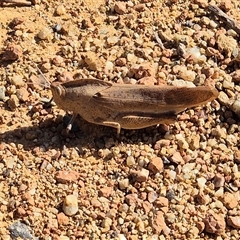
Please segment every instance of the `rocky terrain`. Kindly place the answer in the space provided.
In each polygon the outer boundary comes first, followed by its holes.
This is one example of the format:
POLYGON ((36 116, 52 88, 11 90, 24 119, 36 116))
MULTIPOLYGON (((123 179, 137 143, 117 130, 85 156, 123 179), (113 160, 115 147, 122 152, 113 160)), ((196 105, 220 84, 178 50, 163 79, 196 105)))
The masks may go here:
POLYGON ((183 1, 173 0, 165 1, 143 0, 119 1, 97 0, 41 1, 1 0, 0 11, 0 232, 0 239, 42 239, 46 240, 91 239, 149 240, 166 239, 240 239, 240 149, 240 128, 239 124, 240 110, 240 72, 239 68, 240 2, 236 0, 203 0, 183 1), (79 117, 68 135, 65 130, 71 115, 50 102, 52 94, 37 68, 41 70, 50 83, 56 81, 64 82, 81 78, 93 78, 116 83, 155 85, 193 86, 212 85, 220 92, 218 98, 204 106, 189 109, 178 115, 176 123, 137 130, 121 130, 120 137, 116 136, 116 129, 90 124, 79 117))

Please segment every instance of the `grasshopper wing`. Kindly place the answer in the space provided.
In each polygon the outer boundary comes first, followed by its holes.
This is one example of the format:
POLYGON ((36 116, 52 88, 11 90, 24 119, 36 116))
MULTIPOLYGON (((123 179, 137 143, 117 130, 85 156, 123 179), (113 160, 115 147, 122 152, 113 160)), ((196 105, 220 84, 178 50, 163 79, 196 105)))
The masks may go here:
POLYGON ((121 111, 128 112, 136 112, 163 113, 172 112, 177 113, 183 111, 184 109, 204 104, 215 99, 218 95, 218 91, 209 87, 200 87, 188 88, 184 87, 164 86, 149 86, 141 85, 119 84, 113 84, 112 87, 104 89, 104 90, 93 95, 93 99, 97 104, 101 104, 101 106, 107 108, 121 112, 121 111))

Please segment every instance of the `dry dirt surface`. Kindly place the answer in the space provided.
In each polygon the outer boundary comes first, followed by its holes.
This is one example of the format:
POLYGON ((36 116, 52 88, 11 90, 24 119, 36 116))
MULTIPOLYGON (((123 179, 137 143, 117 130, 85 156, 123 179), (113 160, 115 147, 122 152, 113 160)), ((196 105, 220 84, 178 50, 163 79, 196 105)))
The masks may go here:
POLYGON ((92 239, 148 240, 167 239, 240 239, 240 149, 240 128, 239 124, 240 110, 240 72, 239 68, 240 0, 215 0, 171 1, 139 0, 122 1, 100 0, 66 0, 22 2, 18 0, 7 2, 0 0, 0 223, 0 239, 41 239, 45 240, 92 239), (219 97, 206 105, 184 110, 173 124, 157 126, 139 130, 122 130, 118 138, 115 129, 88 123, 79 117, 68 135, 65 129, 71 115, 53 104, 49 104, 52 94, 43 77, 38 74, 37 66, 50 82, 57 81, 64 82, 81 78, 97 78, 103 81, 134 84, 188 86, 212 85, 219 91, 219 97))

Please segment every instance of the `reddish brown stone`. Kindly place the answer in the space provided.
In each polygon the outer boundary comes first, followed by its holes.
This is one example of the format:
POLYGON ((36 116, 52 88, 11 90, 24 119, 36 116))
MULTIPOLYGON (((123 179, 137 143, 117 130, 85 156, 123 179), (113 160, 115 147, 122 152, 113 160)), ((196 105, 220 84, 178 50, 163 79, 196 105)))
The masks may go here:
POLYGON ((148 169, 155 174, 163 170, 163 166, 164 167, 162 159, 160 157, 156 157, 152 159, 151 160, 148 165, 148 169))
POLYGON ((231 73, 232 81, 236 83, 240 83, 240 70, 239 69, 231 73))
POLYGON ((145 213, 148 214, 152 208, 152 204, 151 203, 147 201, 143 201, 142 203, 142 207, 143 207, 145 213))
POLYGON ((158 208, 164 207, 168 207, 169 203, 169 200, 167 198, 163 197, 158 197, 154 203, 154 205, 158 208))
POLYGON ((200 233, 205 229, 205 223, 201 221, 200 222, 196 222, 196 226, 198 229, 200 233))
POLYGON ((213 183, 214 184, 216 188, 223 187, 225 182, 225 179, 223 175, 219 173, 217 173, 214 178, 213 183))
POLYGON ((135 181, 140 183, 143 182, 147 181, 149 175, 149 171, 148 170, 143 168, 144 169, 142 169, 138 171, 133 172, 133 174, 132 174, 134 178, 135 181))
POLYGON ((19 206, 16 210, 16 212, 17 216, 22 217, 26 215, 26 212, 24 208, 20 207, 19 206))
POLYGON ((240 229, 240 216, 229 216, 227 220, 227 224, 232 227, 238 229, 240 229))
POLYGON ((57 172, 56 177, 57 182, 60 183, 76 182, 77 181, 79 177, 79 173, 75 171, 69 170, 71 171, 61 171, 57 172))
POLYGON ((127 196, 126 194, 125 200, 127 204, 131 206, 131 205, 136 204, 137 204, 139 200, 137 194, 128 194, 127 196))
POLYGON ((196 197, 195 198, 198 204, 204 205, 208 204, 209 201, 205 194, 201 191, 196 195, 196 197))
POLYGON ((144 77, 138 80, 138 84, 145 85, 155 85, 157 82, 156 78, 155 78, 151 76, 152 77, 144 77))
POLYGON ((154 77, 155 73, 155 69, 154 68, 151 64, 145 63, 138 65, 132 67, 129 72, 129 76, 132 77, 134 76, 136 79, 140 79, 146 77, 154 77))
POLYGON ((179 152, 175 152, 171 158, 171 161, 177 164, 184 164, 185 163, 183 158, 179 152))
POLYGON ((30 191, 29 193, 28 191, 24 193, 22 197, 22 199, 27 201, 29 205, 30 205, 34 206, 35 204, 34 198, 33 197, 30 193, 30 191))
POLYGON ((123 2, 118 1, 117 3, 116 1, 114 8, 115 12, 121 15, 126 13, 127 11, 126 4, 127 3, 123 2))
POLYGON ((126 58, 118 58, 118 60, 117 58, 115 62, 116 64, 116 65, 121 67, 126 65, 127 61, 126 58))
POLYGON ((136 4, 134 7, 134 10, 139 11, 137 12, 141 12, 144 11, 145 7, 145 4, 141 3, 140 4, 136 4))
POLYGON ((3 54, 2 60, 5 61, 14 61, 20 58, 21 56, 22 58, 22 50, 20 46, 18 45, 13 44, 9 44, 3 54))
POLYGON ((65 82, 72 81, 74 80, 73 75, 71 72, 65 71, 63 72, 58 76, 58 80, 61 82, 65 82))
POLYGON ((92 199, 91 200, 91 205, 94 207, 101 207, 101 205, 102 205, 98 199, 94 198, 92 199))
POLYGON ((113 191, 113 188, 111 187, 104 187, 100 189, 99 192, 99 196, 107 198, 110 197, 113 191))
POLYGON ((212 212, 207 215, 204 221, 205 225, 205 231, 209 233, 216 234, 220 234, 224 232, 225 230, 226 225, 225 220, 223 215, 212 212))
POLYGON ((23 102, 26 102, 29 98, 29 93, 26 88, 22 87, 19 89, 17 89, 16 94, 19 100, 23 102))
POLYGON ((61 212, 62 213, 57 214, 57 220, 59 225, 67 225, 69 222, 69 217, 65 215, 65 214, 61 212))
POLYGON ((158 211, 154 217, 152 224, 152 226, 157 234, 159 234, 167 228, 163 214, 163 212, 162 211, 158 211))
POLYGON ((238 201, 234 194, 232 194, 228 192, 227 192, 225 193, 224 194, 223 199, 223 203, 228 209, 232 209, 236 207, 237 207, 238 203, 238 201))

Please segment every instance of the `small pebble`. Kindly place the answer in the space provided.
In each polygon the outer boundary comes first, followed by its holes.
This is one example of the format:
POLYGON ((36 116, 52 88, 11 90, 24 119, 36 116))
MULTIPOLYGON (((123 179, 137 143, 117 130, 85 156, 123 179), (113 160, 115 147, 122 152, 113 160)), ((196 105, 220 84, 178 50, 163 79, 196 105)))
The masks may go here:
POLYGON ((152 191, 148 193, 148 200, 151 204, 152 203, 158 198, 158 194, 154 191, 152 191))
POLYGON ((52 60, 53 64, 56 66, 62 66, 64 63, 64 58, 58 55, 56 55, 52 60))
POLYGON ((29 100, 29 93, 26 88, 22 87, 19 89, 17 89, 16 94, 19 100, 23 102, 27 102, 25 101, 29 100))
POLYGON ((171 159, 171 161, 177 164, 184 164, 185 163, 184 160, 181 155, 180 152, 175 152, 170 159, 171 159))
POLYGON ((221 103, 225 105, 227 105, 229 102, 229 98, 227 94, 225 92, 221 91, 219 93, 218 99, 220 102, 221 103))
POLYGON ((226 36, 225 34, 219 34, 217 38, 217 45, 220 52, 225 52, 230 56, 234 50, 235 49, 237 48, 238 44, 236 40, 234 38, 230 36, 226 36))
POLYGON ((4 101, 6 96, 5 97, 6 88, 4 86, 0 86, 0 101, 4 101))
POLYGON ((73 81, 74 80, 73 75, 71 72, 65 71, 61 73, 58 77, 58 81, 61 82, 66 82, 73 81))
POLYGON ((107 40, 108 45, 111 46, 115 46, 113 45, 117 44, 118 40, 119 42, 119 37, 115 36, 111 36, 113 37, 108 37, 107 40))
POLYGON ((237 150, 234 155, 235 159, 234 157, 234 161, 238 164, 240 164, 240 150, 237 150))
POLYGON ((12 239, 16 239, 20 238, 23 239, 27 239, 32 240, 34 238, 30 231, 30 228, 26 225, 24 223, 18 222, 17 222, 13 223, 13 224, 9 226, 9 231, 12 238, 12 239))
POLYGON ((114 64, 112 62, 108 61, 107 60, 104 70, 106 74, 108 74, 112 72, 114 68, 114 64))
POLYGON ((179 70, 178 75, 179 77, 186 81, 192 82, 194 81, 196 77, 196 73, 194 71, 188 70, 184 68, 184 69, 179 70))
POLYGON ((213 183, 217 189, 218 188, 223 187, 225 182, 225 179, 223 175, 219 173, 217 173, 214 178, 213 183))
POLYGON ((231 106, 230 107, 234 113, 235 112, 238 116, 239 118, 240 116, 240 100, 235 100, 231 106))
POLYGON ((73 182, 77 182, 77 181, 79 178, 79 173, 73 170, 66 171, 64 170, 62 171, 58 171, 56 175, 56 180, 58 183, 62 183, 64 184, 73 182))
POLYGON ((107 217, 103 220, 102 225, 103 229, 104 227, 103 232, 105 232, 109 231, 112 224, 112 219, 108 217, 107 217))
POLYGON ((239 69, 235 71, 230 74, 232 78, 232 81, 236 83, 240 83, 240 70, 239 69))
POLYGON ((39 32, 37 36, 42 40, 48 40, 52 39, 53 35, 52 34, 52 30, 50 28, 46 27, 42 28, 39 32))
POLYGON ((70 238, 66 236, 61 235, 60 237, 59 235, 59 240, 70 240, 70 238))
POLYGON ((148 170, 149 170, 155 174, 163 170, 163 168, 164 168, 162 159, 160 157, 156 157, 152 159, 151 160, 148 165, 148 170))
POLYGON ((129 180, 127 177, 126 179, 120 180, 119 183, 119 187, 122 191, 123 190, 129 187, 129 180))
POLYGON ((135 180, 138 182, 144 182, 148 179, 149 173, 150 172, 146 169, 142 168, 142 169, 136 172, 135 180))
POLYGON ((128 156, 126 160, 127 167, 128 165, 129 167, 135 165, 136 163, 135 158, 132 156, 128 156))
POLYGON ((19 105, 19 100, 17 96, 18 95, 12 94, 9 100, 8 101, 8 106, 12 111, 16 109, 19 105))
POLYGON ((115 62, 117 66, 122 66, 120 67, 125 66, 126 66, 127 60, 126 62, 126 58, 118 58, 118 60, 117 58, 115 62))
POLYGON ((127 240, 127 238, 123 235, 125 234, 118 234, 117 238, 118 237, 117 239, 120 240, 127 240))
POLYGON ((10 169, 14 169, 13 168, 15 164, 15 159, 13 158, 6 160, 6 167, 10 169))
POLYGON ((157 82, 156 78, 152 77, 144 77, 138 80, 138 84, 146 85, 150 86, 151 85, 155 85, 157 82))
POLYGON ((224 215, 220 214, 219 214, 212 212, 213 213, 208 213, 206 217, 204 223, 205 221, 205 230, 207 233, 216 234, 220 234, 224 232, 225 230, 226 225, 224 217, 224 215))
POLYGON ((126 3, 124 2, 117 1, 115 4, 114 8, 115 12, 121 15, 127 12, 126 5, 126 3))
POLYGON ((205 187, 205 185, 207 181, 204 177, 199 177, 201 178, 197 178, 197 182, 200 189, 205 187))
POLYGON ((55 11, 56 15, 61 16, 61 15, 65 15, 66 14, 66 10, 64 6, 65 5, 60 4, 62 5, 57 6, 57 7, 55 11))
POLYGON ((225 89, 229 89, 233 90, 234 88, 234 83, 226 80, 223 81, 223 86, 225 89))
POLYGON ((97 71, 101 71, 105 66, 105 61, 103 59, 99 58, 99 57, 96 53, 90 52, 88 52, 85 57, 84 60, 87 65, 87 66, 89 69, 90 70, 97 71))
POLYGON ((57 216, 57 218, 58 224, 63 225, 67 225, 69 222, 69 217, 65 215, 65 214, 61 212, 62 213, 58 213, 57 216))
POLYGON ((236 229, 240 229, 240 216, 229 216, 227 220, 227 224, 232 227, 236 229))
POLYGON ((78 200, 76 196, 74 195, 67 195, 63 203, 63 211, 67 216, 71 216, 75 215, 78 211, 79 210, 78 207, 78 200))
POLYGON ((234 194, 227 192, 225 193, 224 194, 223 199, 223 203, 228 209, 232 209, 236 207, 237 207, 238 203, 238 200, 234 194))
POLYGON ((22 48, 18 45, 13 44, 9 44, 3 54, 2 59, 4 61, 14 61, 19 59, 23 55, 22 48))
POLYGON ((11 83, 17 87, 22 87, 26 84, 25 83, 23 80, 23 76, 19 75, 14 75, 11 80, 11 83))
POLYGON ((195 87, 194 83, 190 81, 179 80, 175 80, 171 82, 171 85, 178 87, 195 87))

